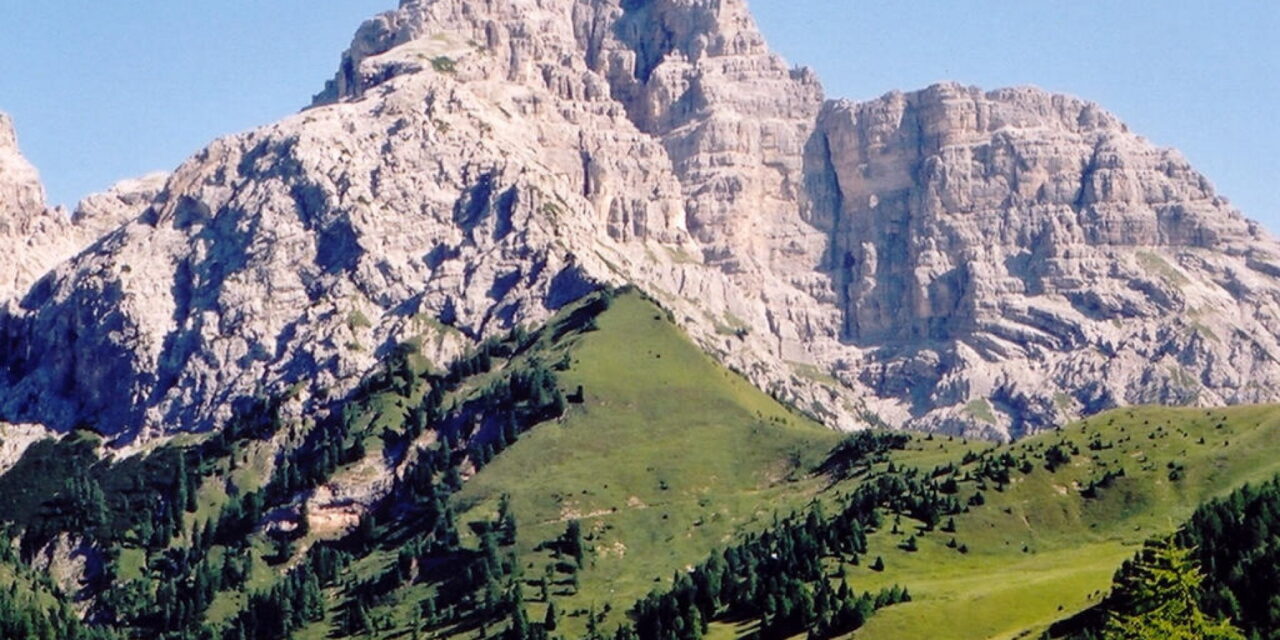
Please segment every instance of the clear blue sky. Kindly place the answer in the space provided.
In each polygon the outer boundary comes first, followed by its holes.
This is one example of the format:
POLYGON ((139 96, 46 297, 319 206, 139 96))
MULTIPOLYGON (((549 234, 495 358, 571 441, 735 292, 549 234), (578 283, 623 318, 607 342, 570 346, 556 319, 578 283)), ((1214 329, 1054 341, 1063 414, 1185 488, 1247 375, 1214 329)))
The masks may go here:
MULTIPOLYGON (((1082 96, 1104 105, 1157 144, 1177 147, 1246 213, 1280 232, 1280 2, 1273 0, 1167 1, 993 0, 751 0, 769 42, 791 62, 815 67, 832 97, 871 98, 896 88, 913 89, 947 79, 991 88, 1025 83, 1082 96)), ((217 136, 265 124, 302 107, 337 66, 338 57, 361 20, 394 5, 396 0, 136 0, 128 2, 0 0, 0 108, 16 118, 24 151, 41 171, 53 202, 70 203, 119 179, 173 167, 217 136)))

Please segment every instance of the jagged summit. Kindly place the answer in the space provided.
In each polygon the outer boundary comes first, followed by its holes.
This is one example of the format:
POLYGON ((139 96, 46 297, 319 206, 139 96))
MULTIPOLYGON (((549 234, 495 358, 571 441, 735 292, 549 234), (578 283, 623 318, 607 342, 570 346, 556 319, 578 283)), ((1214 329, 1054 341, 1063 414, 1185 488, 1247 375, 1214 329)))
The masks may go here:
POLYGON ((1151 147, 1098 105, 1028 87, 989 92, 943 83, 912 94, 893 93, 869 103, 832 102, 820 118, 828 173, 835 178, 835 196, 819 207, 832 213, 833 250, 841 257, 847 338, 860 342, 942 340, 985 333, 997 337, 1015 313, 995 299, 1004 296, 1064 297, 1090 313, 1100 312, 1097 304, 1081 301, 1101 295, 1105 281, 1117 277, 1114 252, 1137 247, 1246 253, 1264 234, 1214 193, 1212 186, 1175 152, 1151 147), (992 288, 973 290, 985 282, 992 288))
POLYGON ((7 224, 16 229, 21 220, 34 215, 45 208, 45 195, 36 170, 21 153, 12 120, 7 114, 0 112, 0 201, 3 205, 3 216, 0 216, 0 225, 7 224))
POLYGON ((21 153, 11 117, 0 112, 0 245, 6 248, 0 252, 0 307, 12 297, 20 296, 51 268, 74 255, 100 236, 141 211, 163 183, 161 174, 125 181, 102 194, 88 198, 70 216, 64 209, 48 207, 38 172, 21 153))
POLYGON ((1275 242, 1230 207, 1177 153, 1155 148, 1095 104, 1030 88, 986 92, 950 83, 864 102, 826 101, 814 75, 771 54, 741 1, 439 0, 407 3, 362 25, 337 74, 311 108, 282 122, 215 142, 180 166, 157 193, 130 201, 144 209, 43 279, 0 317, 0 420, 38 422, 60 430, 83 424, 124 436, 214 427, 245 397, 291 391, 295 413, 317 408, 344 392, 392 346, 413 340, 433 362, 444 363, 474 341, 521 323, 534 323, 595 286, 633 283, 660 299, 704 348, 760 386, 840 428, 885 424, 999 435, 1019 434, 1120 403, 1255 403, 1278 398, 1280 269, 1275 242))
POLYGON ((397 66, 393 60, 378 59, 390 50, 418 40, 429 39, 441 42, 461 36, 468 47, 487 55, 483 58, 471 57, 457 66, 455 72, 480 80, 496 69, 507 81, 529 81, 552 67, 603 73, 617 91, 648 85, 661 65, 677 62, 692 65, 730 57, 760 57, 775 60, 742 0, 715 1, 685 0, 634 1, 624 0, 561 0, 545 2, 506 0, 478 3, 455 0, 411 0, 362 24, 342 59, 337 75, 315 99, 317 105, 355 97, 401 73, 413 71, 413 65, 397 66))
POLYGON ((833 271, 842 299, 845 341, 871 350, 878 362, 859 373, 879 397, 911 396, 910 413, 934 412, 933 420, 1000 420, 1001 412, 1014 418, 1014 429, 1048 427, 1070 410, 1092 412, 1115 404, 1249 402, 1271 398, 1250 380, 1274 377, 1277 345, 1268 320, 1276 314, 1275 243, 1254 223, 1243 219, 1177 152, 1156 148, 1092 103, 1027 87, 992 92, 945 83, 914 93, 894 93, 866 103, 831 102, 820 119, 821 143, 812 155, 834 182, 815 208, 831 214, 823 223, 832 231, 833 271))
MULTIPOLYGON (((770 51, 742 0, 657 0, 652 2, 567 0, 548 2, 435 0, 402 3, 400 9, 379 16, 361 26, 334 79, 316 99, 316 104, 360 97, 396 77, 431 67, 445 68, 462 82, 481 83, 501 79, 505 84, 530 85, 551 92, 558 101, 597 103, 608 109, 623 108, 631 128, 661 143, 684 190, 684 226, 697 236, 709 260, 745 270, 769 259, 757 233, 777 224, 776 215, 742 222, 741 202, 752 202, 755 209, 791 210, 800 174, 800 149, 822 102, 822 88, 811 70, 792 68, 770 51)), ((645 215, 634 204, 596 202, 620 223, 645 215)), ((593 149, 583 144, 584 171, 590 172, 593 149)))

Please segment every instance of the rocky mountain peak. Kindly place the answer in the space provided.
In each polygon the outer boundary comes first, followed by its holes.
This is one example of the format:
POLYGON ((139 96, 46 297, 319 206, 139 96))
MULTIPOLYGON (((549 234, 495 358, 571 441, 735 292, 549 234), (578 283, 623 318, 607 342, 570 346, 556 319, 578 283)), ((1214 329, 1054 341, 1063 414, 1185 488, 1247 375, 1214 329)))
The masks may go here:
POLYGON ((107 192, 85 198, 72 216, 63 208, 50 208, 45 203, 45 193, 37 171, 21 153, 12 119, 0 112, 0 243, 10 249, 0 253, 0 307, 12 297, 22 295, 43 275, 56 265, 66 260, 108 231, 142 212, 163 183, 163 173, 137 180, 124 181, 107 192))
MULTIPOLYGON (((404 1, 398 10, 381 15, 361 26, 334 79, 316 99, 316 104, 355 98, 394 78, 427 68, 444 69, 462 81, 480 83, 496 79, 549 91, 557 101, 590 101, 608 109, 622 107, 631 127, 661 143, 667 156, 678 160, 669 166, 684 193, 682 225, 699 238, 705 258, 730 270, 752 269, 771 259, 755 232, 796 225, 798 219, 778 219, 777 212, 789 209, 801 182, 801 149, 822 103, 822 88, 811 70, 792 68, 770 51, 742 0, 547 0, 541 1, 497 0, 481 4, 451 0, 404 1)), ((587 143, 581 153, 589 173, 595 153, 587 143)), ((610 206, 612 216, 633 217, 631 212, 610 206)))
POLYGON ((704 348, 761 387, 841 429, 886 424, 1008 437, 1123 403, 1252 403, 1280 398, 1280 250, 1255 224, 1244 219, 1176 152, 1155 147, 1093 103, 1028 87, 988 91, 948 83, 862 102, 826 101, 816 77, 771 53, 740 0, 412 0, 362 25, 331 83, 309 109, 278 123, 212 143, 173 173, 82 202, 76 221, 117 220, 89 249, 40 278, 20 278, 21 301, 0 315, 0 418, 66 429, 86 422, 121 438, 216 427, 249 397, 287 393, 298 416, 342 395, 396 345, 414 344, 433 362, 446 363, 475 341, 521 324, 534 324, 594 287, 633 283, 659 299, 704 348))
POLYGON ((19 227, 25 224, 25 219, 44 209, 44 191, 35 168, 28 162, 19 149, 17 136, 11 117, 0 111, 0 234, 16 232, 19 227))
POLYGON ((1274 375, 1270 356, 1240 359, 1232 352, 1277 353, 1274 333, 1255 322, 1276 312, 1276 283, 1271 279, 1274 242, 1214 192, 1212 185, 1177 152, 1152 146, 1096 104, 1031 88, 990 91, 945 84, 862 103, 831 102, 823 112, 811 164, 824 167, 832 182, 817 203, 817 223, 832 232, 832 268, 844 311, 842 335, 882 362, 860 374, 883 399, 911 394, 916 400, 900 408, 936 424, 1009 414, 1016 430, 1049 427, 1073 406, 1088 411, 1123 403, 1254 401, 1264 399, 1246 382, 1255 375, 1274 375), (949 403, 955 412, 925 409, 949 403))
POLYGON ((11 116, 4 112, 0 111, 0 148, 7 152, 18 153, 19 149, 18 141, 15 124, 11 116))
POLYGON ((17 150, 17 139, 13 124, 12 119, 7 113, 0 112, 0 149, 8 150, 17 150))
POLYGON ((527 79, 554 67, 601 72, 619 82, 629 75, 631 82, 648 83, 662 64, 679 61, 695 65, 705 59, 730 56, 772 56, 742 0, 608 0, 601 2, 582 0, 495 0, 481 4, 456 0, 404 0, 397 10, 386 12, 362 24, 345 54, 337 74, 315 101, 321 103, 354 97, 412 67, 395 64, 404 60, 377 59, 393 49, 417 40, 428 39, 441 43, 454 39, 487 56, 469 56, 454 72, 498 71, 509 80, 527 79))

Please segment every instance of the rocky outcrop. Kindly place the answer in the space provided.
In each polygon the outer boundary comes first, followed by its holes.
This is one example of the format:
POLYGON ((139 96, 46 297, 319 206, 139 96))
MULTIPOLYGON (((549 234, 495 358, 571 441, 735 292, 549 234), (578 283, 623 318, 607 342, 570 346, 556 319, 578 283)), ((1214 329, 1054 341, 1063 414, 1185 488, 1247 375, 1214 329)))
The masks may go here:
MULTIPOLYGON (((1224 403, 1275 399, 1280 251, 1175 153, 1153 147, 1094 104, 1029 88, 990 93, 948 84, 862 103, 826 102, 812 72, 790 68, 767 49, 742 0, 492 0, 409 0, 361 27, 336 76, 307 111, 265 128, 217 141, 164 180, 86 200, 68 224, 87 228, 87 219, 120 220, 87 251, 55 268, 0 317, 0 419, 65 429, 84 424, 124 439, 217 426, 251 395, 299 390, 297 412, 313 410, 346 391, 387 349, 410 340, 442 364, 475 340, 521 323, 535 323, 594 286, 633 282, 661 300, 704 347, 762 387, 843 429, 883 423, 1004 437, 1121 403, 1224 403)), ((5 201, 34 202, 6 186, 5 201)))
POLYGON ((71 257, 108 231, 141 212, 163 184, 163 175, 157 174, 138 180, 125 181, 111 188, 107 193, 91 196, 79 205, 72 216, 61 208, 49 208, 45 203, 45 195, 36 170, 20 153, 11 118, 0 112, 0 243, 8 249, 0 253, 0 305, 13 296, 23 294, 41 276, 57 264, 71 257))
POLYGON ((768 48, 743 2, 584 0, 474 3, 463 0, 405 1, 399 9, 363 24, 334 79, 316 99, 316 104, 361 98, 393 77, 420 72, 427 65, 446 70, 468 85, 499 79, 503 86, 527 86, 549 92, 562 109, 580 109, 586 103, 624 111, 628 123, 609 122, 615 132, 642 136, 649 168, 675 172, 656 181, 654 195, 641 188, 626 199, 609 190, 617 151, 591 126, 580 132, 581 187, 599 211, 608 215, 611 235, 623 238, 645 233, 653 195, 663 196, 665 218, 675 213, 698 240, 709 261, 742 271, 770 259, 765 237, 794 220, 802 178, 802 150, 822 101, 822 87, 808 69, 792 69, 768 48), (450 41, 466 42, 474 51, 441 46, 450 41), (673 192, 667 183, 674 176, 683 188, 673 192))
POLYGON ((42 212, 44 208, 44 192, 37 171, 21 154, 11 118, 7 115, 0 113, 0 202, 5 206, 4 230, 11 233, 17 229, 21 222, 42 212))
POLYGON ((146 210, 165 187, 169 174, 159 172, 146 175, 140 178, 123 180, 113 185, 105 192, 90 195, 79 202, 71 216, 71 221, 81 236, 95 240, 140 215, 146 210))
POLYGON ((1274 356, 1280 352, 1271 323, 1280 291, 1265 265, 1273 263, 1277 247, 1256 224, 1243 219, 1176 151, 1155 148, 1093 103, 1027 88, 988 92, 950 84, 908 94, 895 93, 867 103, 834 102, 824 109, 810 162, 831 177, 814 222, 831 233, 831 265, 844 313, 843 336, 876 362, 855 374, 881 399, 911 398, 887 412, 924 425, 960 427, 988 415, 1000 431, 1043 428, 1074 414, 1127 403, 1233 403, 1267 401, 1275 395, 1251 382, 1280 375, 1274 356), (993 404, 993 412, 965 410, 974 401, 993 404))
MULTIPOLYGON (((541 85, 516 92, 508 82, 465 81, 429 66, 378 86, 379 97, 312 109, 271 127, 216 142, 179 168, 144 215, 103 237, 93 249, 58 267, 26 296, 20 309, 6 321, 8 383, 0 397, 5 418, 66 429, 89 419, 105 433, 127 435, 207 428, 229 417, 239 398, 303 383, 305 396, 319 401, 342 392, 393 345, 419 336, 434 361, 443 364, 471 340, 522 323, 535 323, 603 281, 624 282, 623 274, 683 246, 678 204, 661 201, 664 180, 673 199, 680 188, 654 159, 664 155, 659 145, 628 126, 624 114, 602 98, 584 97, 579 109, 561 112, 560 97, 541 85), (631 245, 615 242, 592 197, 630 197, 652 213, 627 236, 631 245), (584 173, 583 141, 608 148, 604 162, 584 173)), ((421 56, 488 57, 456 36, 426 40, 421 56)))
POLYGON ((49 578, 62 593, 69 595, 79 613, 83 614, 89 607, 88 597, 90 592, 89 584, 92 580, 100 578, 106 567, 102 553, 98 549, 94 548, 89 540, 63 532, 35 553, 31 561, 32 568, 49 578))

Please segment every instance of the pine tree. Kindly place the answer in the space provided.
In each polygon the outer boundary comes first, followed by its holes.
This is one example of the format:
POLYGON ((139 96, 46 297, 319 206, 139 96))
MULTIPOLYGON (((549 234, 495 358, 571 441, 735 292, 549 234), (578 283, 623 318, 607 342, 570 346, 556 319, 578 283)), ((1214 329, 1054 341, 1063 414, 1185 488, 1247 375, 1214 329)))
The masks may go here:
POLYGON ((529 624, 523 607, 517 601, 513 606, 511 615, 510 636, 511 640, 528 640, 530 636, 529 624))
POLYGON ((587 619, 587 638, 594 640, 595 639, 601 638, 598 626, 598 621, 594 604, 589 611, 587 619))
POLYGON ((500 535, 500 544, 505 545, 509 545, 514 544, 516 540, 517 526, 515 517, 511 507, 510 494, 503 493, 499 502, 497 527, 500 535))
POLYGON ((187 502, 188 492, 188 480, 184 454, 180 453, 175 457, 177 458, 174 470, 173 497, 173 502, 185 508, 187 502))
POLYGON ((451 492, 455 492, 461 489, 463 483, 460 471, 457 465, 450 465, 445 473, 444 482, 445 487, 451 492))
POLYGON ((1203 578, 1192 558, 1192 552, 1166 540, 1148 542, 1135 561, 1126 564, 1118 575, 1110 606, 1110 613, 1103 636, 1104 640, 1244 640, 1244 635, 1227 621, 1210 619, 1199 606, 1198 597, 1203 578))
POLYGON ((581 529, 581 523, 577 520, 570 520, 566 528, 564 539, 564 543, 567 548, 567 550, 574 559, 579 567, 583 565, 584 548, 581 529))
POLYGON ((556 631, 558 624, 558 617, 554 602, 548 602, 548 606, 546 612, 543 625, 544 629, 548 631, 556 631))
POLYGON ((138 540, 141 545, 149 545, 152 537, 154 533, 152 520, 149 513, 144 513, 138 522, 135 528, 138 540))
POLYGON ((295 538, 305 538, 309 533, 310 529, 310 525, 308 508, 305 501, 299 510, 296 529, 292 532, 295 538))

